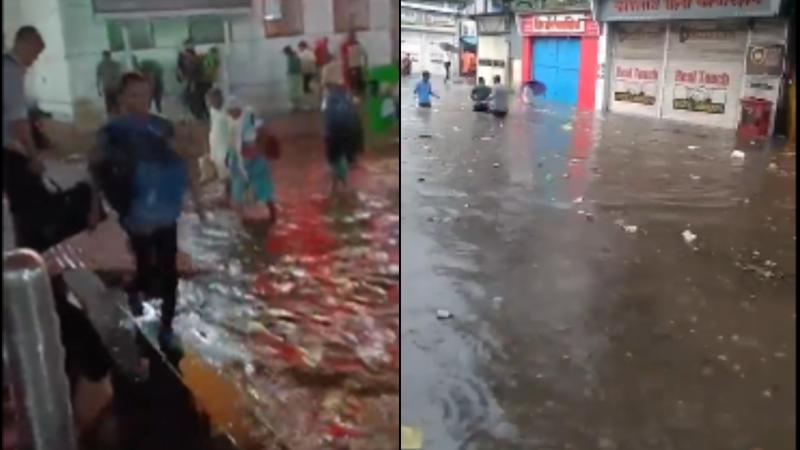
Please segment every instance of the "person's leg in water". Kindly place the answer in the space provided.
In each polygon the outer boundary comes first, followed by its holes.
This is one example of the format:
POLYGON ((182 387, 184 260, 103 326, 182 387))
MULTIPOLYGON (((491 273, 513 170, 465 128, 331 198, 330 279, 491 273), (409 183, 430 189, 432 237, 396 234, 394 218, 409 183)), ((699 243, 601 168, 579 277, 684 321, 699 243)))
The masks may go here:
POLYGON ((61 339, 66 353, 65 366, 70 386, 76 422, 82 434, 87 433, 96 426, 98 420, 111 405, 114 397, 114 389, 111 381, 112 359, 95 328, 84 311, 67 300, 68 288, 62 276, 51 277, 51 282, 57 315, 61 326, 61 339))
POLYGON ((156 83, 153 92, 153 102, 155 107, 158 114, 162 114, 162 101, 164 90, 164 86, 160 83, 156 83))
POLYGON ((231 154, 229 167, 230 171, 230 187, 229 192, 231 205, 237 213, 241 214, 247 191, 249 188, 249 181, 246 174, 241 173, 237 155, 231 154))
POLYGON ((501 119, 505 118, 508 112, 506 111, 500 111, 494 110, 490 112, 497 118, 501 119))
POLYGON ((277 207, 275 201, 275 189, 270 168, 269 163, 265 157, 258 157, 248 163, 248 170, 255 198, 258 203, 267 206, 269 213, 269 222, 274 223, 277 219, 277 207))
POLYGON ((326 156, 331 172, 331 195, 335 195, 342 189, 347 187, 347 175, 349 170, 349 166, 346 153, 343 150, 342 139, 332 136, 326 136, 326 156))
POLYGON ((144 314, 143 302, 150 292, 154 270, 153 265, 155 251, 153 241, 150 235, 128 232, 128 236, 131 250, 133 254, 135 262, 135 271, 133 280, 127 289, 129 305, 132 314, 138 317, 144 314))
POLYGON ((364 150, 364 137, 363 126, 360 120, 360 117, 355 119, 346 141, 347 141, 346 156, 351 168, 358 168, 358 159, 364 150))
POLYGON ((173 335, 172 325, 174 320, 176 309, 179 274, 178 276, 177 258, 178 248, 177 223, 166 227, 158 229, 153 233, 152 240, 155 246, 153 268, 158 274, 158 296, 162 299, 161 318, 161 329, 159 335, 160 342, 164 345, 171 346, 173 335))

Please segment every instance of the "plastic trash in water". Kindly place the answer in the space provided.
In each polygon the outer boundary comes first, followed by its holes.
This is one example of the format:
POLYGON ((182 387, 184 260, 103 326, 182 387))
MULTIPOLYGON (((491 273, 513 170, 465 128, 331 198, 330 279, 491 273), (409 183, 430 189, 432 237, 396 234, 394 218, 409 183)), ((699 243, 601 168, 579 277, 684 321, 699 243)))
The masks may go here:
POLYGON ((416 427, 402 426, 401 429, 401 450, 421 450, 423 447, 423 441, 424 439, 422 430, 416 427))
POLYGON ((634 234, 637 233, 638 229, 638 226, 634 225, 623 225, 622 227, 625 232, 630 234, 634 234))
POLYGON ((684 240, 687 244, 691 244, 697 239, 697 235, 692 232, 692 231, 687 229, 682 232, 682 236, 684 240))
POLYGON ((732 160, 744 160, 746 156, 746 155, 743 151, 737 150, 733 150, 730 156, 732 160))
POLYGON ((436 313, 437 318, 441 320, 452 319, 453 315, 450 311, 443 309, 438 309, 436 313))
POLYGON ((574 128, 573 127, 571 123, 567 123, 562 126, 563 131, 564 130, 566 131, 570 131, 574 128))

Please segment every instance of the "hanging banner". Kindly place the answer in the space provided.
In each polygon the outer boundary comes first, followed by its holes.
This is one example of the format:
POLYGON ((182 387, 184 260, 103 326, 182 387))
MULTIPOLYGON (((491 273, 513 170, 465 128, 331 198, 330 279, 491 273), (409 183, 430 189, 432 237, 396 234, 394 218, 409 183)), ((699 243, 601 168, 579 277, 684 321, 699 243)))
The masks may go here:
POLYGON ((602 22, 689 19, 714 19, 775 16, 779 13, 780 0, 599 0, 598 20, 602 22))

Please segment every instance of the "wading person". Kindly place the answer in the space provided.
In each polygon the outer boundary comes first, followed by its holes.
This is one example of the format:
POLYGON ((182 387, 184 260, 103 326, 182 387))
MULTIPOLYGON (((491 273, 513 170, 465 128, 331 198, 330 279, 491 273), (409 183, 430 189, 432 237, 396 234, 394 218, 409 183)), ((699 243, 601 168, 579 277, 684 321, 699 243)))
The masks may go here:
POLYGON ((489 110, 495 117, 502 118, 506 116, 509 108, 508 103, 509 93, 507 88, 502 84, 500 75, 495 75, 493 81, 494 83, 491 94, 487 99, 489 102, 489 110))
POLYGON ((308 106, 312 100, 313 90, 313 84, 317 73, 316 58, 314 54, 305 41, 301 41, 298 46, 298 55, 300 62, 302 78, 304 103, 308 106))
POLYGON ((414 93, 417 98, 418 106, 421 108, 431 108, 431 97, 439 98, 438 95, 433 92, 432 86, 430 80, 430 73, 427 71, 423 71, 421 80, 416 85, 414 89, 414 93))
POLYGON ((216 174, 218 180, 223 182, 227 185, 229 173, 226 163, 229 139, 228 132, 228 117, 224 107, 224 97, 220 89, 214 88, 209 93, 207 97, 210 119, 209 142, 209 156, 214 166, 216 174))
POLYGON ((110 115, 115 111, 117 104, 117 93, 122 73, 122 68, 120 64, 112 58, 112 53, 107 50, 103 52, 102 60, 98 65, 96 71, 96 79, 98 94, 104 98, 105 103, 106 113, 110 115))
POLYGON ((491 95, 492 89, 486 85, 484 77, 478 77, 478 84, 471 90, 471 99, 473 102, 473 111, 478 112, 487 112, 489 108, 487 100, 491 95))
POLYGON ((286 57, 287 64, 288 96, 293 109, 297 110, 300 109, 302 101, 303 79, 300 60, 297 54, 289 45, 283 48, 283 52, 286 57))
POLYGON ((176 151, 174 145, 175 132, 171 123, 160 117, 150 114, 151 86, 143 76, 137 73, 129 73, 123 76, 120 91, 121 115, 106 124, 100 132, 98 145, 90 157, 90 172, 103 195, 118 213, 121 226, 127 232, 136 263, 135 280, 129 288, 130 302, 134 314, 142 314, 142 296, 162 299, 161 324, 159 339, 162 346, 170 347, 173 343, 172 323, 175 315, 178 281, 177 255, 178 251, 177 223, 182 211, 186 190, 191 192, 201 220, 205 218, 199 196, 189 178, 187 164, 176 151))
POLYGON ((345 65, 345 80, 346 84, 357 97, 361 97, 364 93, 366 85, 365 78, 365 72, 368 64, 366 51, 358 40, 355 32, 351 31, 342 45, 342 60, 345 65))
POLYGON ((162 114, 162 103, 164 92, 164 72, 162 66, 156 61, 151 59, 147 59, 142 61, 138 68, 140 71, 151 84, 152 90, 152 103, 157 113, 162 114))
POLYGON ((331 63, 323 71, 324 94, 322 106, 325 140, 326 158, 331 171, 331 193, 335 194, 347 187, 347 181, 350 164, 354 163, 363 141, 363 132, 359 114, 352 97, 344 85, 339 65, 331 63))
POLYGON ((232 203, 240 214, 244 213, 244 207, 247 195, 251 193, 256 205, 268 208, 270 222, 274 222, 277 218, 277 208, 275 202, 275 189, 269 162, 262 148, 258 145, 259 131, 263 123, 258 119, 250 108, 246 110, 237 98, 229 98, 226 109, 229 116, 230 132, 229 156, 231 177, 231 186, 230 190, 232 203))
MULTIPOLYGON (((97 223, 101 217, 99 202, 92 202, 91 188, 85 183, 80 183, 74 188, 56 194, 50 193, 45 184, 42 165, 37 154, 31 132, 26 101, 24 95, 24 72, 34 63, 46 46, 36 28, 24 25, 17 33, 11 51, 3 57, 3 188, 8 199, 15 230, 15 247, 28 248, 42 253, 63 240, 97 223)), ((65 364, 71 391, 77 425, 81 434, 87 431, 111 401, 113 393, 110 377, 111 361, 96 332, 83 311, 67 301, 67 291, 61 276, 51 276, 56 312, 59 318, 61 339, 66 353, 65 364)))

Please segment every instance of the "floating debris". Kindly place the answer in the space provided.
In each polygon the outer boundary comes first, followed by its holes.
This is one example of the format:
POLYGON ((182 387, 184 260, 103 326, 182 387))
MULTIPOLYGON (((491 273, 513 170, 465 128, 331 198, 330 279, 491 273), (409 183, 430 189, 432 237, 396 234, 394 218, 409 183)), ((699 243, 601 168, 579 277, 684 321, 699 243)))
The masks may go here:
POLYGON ((626 233, 633 234, 637 233, 638 229, 638 226, 634 225, 623 225, 623 227, 622 227, 626 233))
POLYGON ((449 311, 444 309, 437 309, 436 314, 437 318, 441 320, 445 320, 453 318, 453 314, 449 311))
POLYGON ((400 446, 401 450, 420 450, 423 448, 424 438, 422 430, 415 427, 401 426, 401 441, 400 446))

